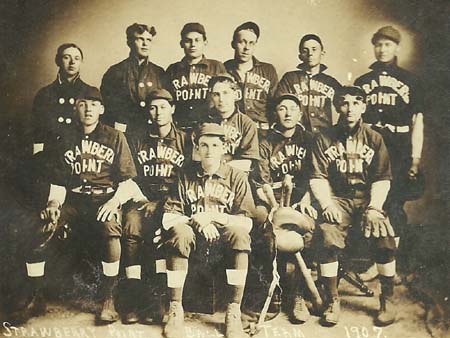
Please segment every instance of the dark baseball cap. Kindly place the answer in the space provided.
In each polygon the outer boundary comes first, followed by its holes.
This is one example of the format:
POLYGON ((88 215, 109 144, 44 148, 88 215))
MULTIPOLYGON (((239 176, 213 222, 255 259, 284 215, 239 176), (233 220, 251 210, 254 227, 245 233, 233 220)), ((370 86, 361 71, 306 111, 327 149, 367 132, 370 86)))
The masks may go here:
POLYGON ((317 41, 321 46, 323 50, 323 44, 321 39, 318 35, 314 34, 305 34, 301 39, 299 45, 299 49, 301 49, 303 45, 306 41, 312 40, 317 41))
POLYGON ((100 92, 98 88, 89 86, 78 94, 76 98, 78 100, 86 99, 98 101, 103 102, 103 100, 100 92))
POLYGON ((386 38, 396 43, 397 44, 399 44, 401 40, 401 35, 399 31, 395 28, 392 26, 385 26, 381 28, 373 35, 371 42, 374 44, 381 38, 386 38))
POLYGON ((233 41, 234 41, 238 33, 239 32, 243 30, 247 30, 251 31, 256 35, 257 39, 259 38, 260 34, 260 30, 259 26, 256 23, 249 21, 238 26, 235 30, 233 34, 233 41))
POLYGON ((184 38, 186 34, 190 33, 191 32, 195 32, 199 33, 203 35, 204 39, 206 39, 206 31, 203 25, 197 22, 192 22, 194 23, 189 23, 185 24, 181 31, 180 36, 181 34, 181 38, 184 38))
POLYGON ((356 96, 358 100, 365 102, 366 98, 366 94, 362 88, 358 86, 343 86, 337 90, 334 96, 333 100, 333 104, 337 107, 340 103, 343 97, 343 96, 347 95, 356 96))
POLYGON ((169 103, 173 103, 174 100, 173 97, 170 92, 165 89, 160 88, 158 89, 152 90, 146 97, 145 101, 147 106, 150 105, 151 102, 156 99, 164 99, 168 101, 169 103))
POLYGON ((196 132, 196 137, 197 141, 201 136, 209 135, 207 136, 215 136, 224 137, 225 135, 224 128, 220 125, 216 123, 202 123, 196 132))
POLYGON ((276 97, 273 103, 275 107, 283 100, 287 99, 290 100, 295 101, 300 107, 301 103, 300 100, 295 94, 289 93, 283 93, 276 97))
POLYGON ((234 84, 236 83, 235 79, 234 78, 231 74, 227 73, 219 73, 211 78, 208 84, 208 85, 210 89, 218 82, 222 80, 228 80, 234 84))

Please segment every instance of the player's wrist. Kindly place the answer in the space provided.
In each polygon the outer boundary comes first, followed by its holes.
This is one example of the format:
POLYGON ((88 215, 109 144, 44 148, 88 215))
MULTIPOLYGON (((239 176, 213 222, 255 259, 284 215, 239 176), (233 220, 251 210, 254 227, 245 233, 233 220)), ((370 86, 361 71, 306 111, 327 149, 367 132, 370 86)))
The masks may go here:
POLYGON ((50 208, 54 208, 61 209, 62 205, 59 201, 55 200, 51 200, 47 202, 47 206, 45 207, 50 208))
POLYGON ((386 216, 385 211, 380 208, 377 207, 373 205, 368 205, 366 209, 366 211, 375 211, 383 215, 384 216, 386 216))

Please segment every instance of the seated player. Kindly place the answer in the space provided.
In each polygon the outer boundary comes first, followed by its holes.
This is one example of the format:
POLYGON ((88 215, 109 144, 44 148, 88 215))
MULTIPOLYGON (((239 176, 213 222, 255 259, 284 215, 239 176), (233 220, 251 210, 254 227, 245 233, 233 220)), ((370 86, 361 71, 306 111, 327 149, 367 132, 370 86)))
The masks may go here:
MULTIPOLYGON (((317 213, 310 203, 309 180, 311 157, 312 134, 306 131, 299 123, 302 116, 299 99, 294 94, 284 94, 275 99, 275 119, 276 123, 273 129, 269 130, 267 137, 260 142, 260 159, 255 180, 258 187, 257 196, 261 198, 256 202, 258 224, 265 221, 274 203, 266 193, 267 189, 272 190, 277 203, 281 201, 283 182, 287 176, 293 177, 292 203, 301 211, 300 213, 291 208, 279 209, 278 216, 284 213, 283 217, 289 221, 280 228, 273 227, 276 236, 277 248, 280 252, 289 252, 294 253, 300 251, 305 246, 303 235, 310 239, 317 213)), ((292 323, 302 323, 308 319, 309 313, 302 296, 301 278, 297 271, 292 282, 294 299, 288 314, 292 323)), ((290 207, 291 203, 283 206, 290 207)))
POLYGON ((390 188, 391 173, 389 156, 381 135, 362 122, 361 117, 366 108, 364 91, 359 87, 344 87, 337 92, 334 101, 335 106, 340 115, 339 123, 331 128, 329 133, 319 135, 313 147, 312 162, 311 188, 322 209, 322 222, 315 231, 318 247, 321 278, 328 297, 328 306, 323 315, 323 324, 332 326, 338 322, 340 307, 337 288, 338 254, 345 248, 349 227, 361 228, 366 238, 370 239, 373 246, 373 252, 380 276, 381 287, 380 308, 376 318, 376 326, 389 325, 395 321, 395 312, 391 300, 393 295, 395 268, 395 254, 396 248, 393 229, 383 209, 383 205, 390 188))
POLYGON ((240 338, 245 335, 242 327, 240 306, 245 285, 248 266, 248 255, 250 251, 250 233, 252 226, 251 217, 254 211, 254 204, 246 174, 222 162, 221 159, 224 152, 224 129, 219 125, 205 122, 196 133, 195 145, 200 157, 200 162, 181 175, 178 181, 178 193, 169 199, 165 205, 162 225, 167 231, 165 244, 167 252, 167 279, 170 301, 168 320, 164 329, 165 336, 179 338, 185 336, 182 296, 188 265, 188 259, 192 250, 201 245, 218 246, 223 249, 224 266, 226 270, 227 282, 231 290, 231 297, 228 303, 225 321, 225 338, 240 338))
MULTIPOLYGON (((99 122, 99 118, 104 110, 99 90, 93 86, 79 94, 75 103, 77 124, 74 132, 62 141, 58 150, 56 166, 46 208, 41 211, 40 218, 49 224, 45 225, 47 232, 52 233, 58 224, 70 224, 73 233, 81 240, 91 239, 97 240, 102 262, 103 274, 100 288, 102 308, 97 320, 107 323, 116 321, 118 317, 113 300, 113 294, 117 281, 121 249, 120 240, 122 229, 120 222, 120 207, 136 194, 137 185, 131 180, 137 173, 124 134, 99 122)), ((41 295, 44 277, 45 257, 37 245, 32 252, 26 266, 35 296, 41 295)))
POLYGON ((259 158, 259 150, 258 133, 256 125, 247 115, 241 113, 236 103, 236 92, 239 88, 231 74, 225 73, 213 77, 209 83, 209 92, 212 108, 209 114, 202 122, 215 123, 223 126, 225 134, 225 149, 224 160, 228 162, 233 161, 229 164, 247 172, 251 169, 255 167, 259 158))
MULTIPOLYGON (((146 99, 146 104, 151 122, 145 133, 131 136, 130 146, 137 170, 137 176, 136 181, 144 195, 141 202, 132 204, 125 214, 124 229, 124 260, 126 276, 126 292, 123 322, 127 324, 136 323, 138 319, 136 306, 142 294, 142 289, 140 284, 142 259, 144 254, 143 245, 156 230, 156 225, 161 225, 162 209, 171 189, 176 186, 176 180, 182 167, 188 162, 192 148, 186 141, 186 133, 177 129, 174 124, 172 118, 175 109, 172 95, 166 89, 158 89, 149 93, 146 99)), ((152 313, 152 304, 148 304, 149 309, 142 320, 147 323, 152 323, 155 319, 152 313)), ((149 276, 152 289, 158 288, 158 280, 153 271, 149 271, 149 276)), ((153 303, 150 297, 145 297, 147 303, 153 303)), ((146 261, 158 257, 144 257, 146 261)), ((157 253, 151 249, 153 256, 157 253)), ((156 269, 156 273, 164 272, 156 269)))

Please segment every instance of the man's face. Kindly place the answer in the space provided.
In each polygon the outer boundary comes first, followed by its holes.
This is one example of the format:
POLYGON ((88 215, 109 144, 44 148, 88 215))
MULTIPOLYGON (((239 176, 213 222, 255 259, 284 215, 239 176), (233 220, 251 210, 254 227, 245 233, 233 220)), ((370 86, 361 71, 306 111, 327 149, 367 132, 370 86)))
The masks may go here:
POLYGON ((199 138, 198 143, 198 151, 202 165, 203 167, 208 166, 214 165, 221 161, 222 157, 225 152, 224 144, 220 137, 211 135, 204 135, 199 138))
POLYGON ((323 52, 322 47, 318 41, 314 40, 308 40, 303 43, 299 52, 300 54, 299 56, 301 60, 305 63, 311 68, 316 66, 320 64, 321 62, 321 57, 323 56, 323 52))
POLYGON ((283 99, 276 107, 276 113, 279 123, 282 127, 286 129, 290 129, 295 128, 300 119, 302 115, 300 108, 297 102, 293 100, 289 99, 283 99))
POLYGON ((204 50, 207 44, 207 40, 205 40, 202 34, 197 32, 189 32, 183 37, 180 43, 183 49, 186 56, 193 59, 199 58, 204 54, 204 50))
POLYGON ((347 124, 352 127, 359 121, 362 115, 366 109, 366 105, 364 102, 364 98, 360 96, 351 95, 347 94, 340 98, 338 110, 341 115, 345 120, 347 124))
POLYGON ((94 125, 98 123, 100 115, 104 113, 104 107, 101 102, 97 100, 87 99, 77 99, 75 107, 81 124, 86 127, 94 125))
POLYGON ((82 56, 80 52, 77 48, 71 47, 65 49, 62 53, 61 58, 61 62, 60 69, 65 75, 69 76, 73 76, 79 73, 81 64, 82 62, 82 56))
POLYGON ((389 39, 384 38, 380 38, 375 42, 374 47, 374 53, 377 60, 378 61, 384 63, 388 63, 393 61, 398 52, 399 48, 398 44, 393 41, 389 39))
POLYGON ((140 59, 149 57, 150 52, 150 48, 153 37, 148 31, 144 31, 144 32, 140 34, 138 33, 134 33, 134 41, 132 45, 132 50, 135 55, 140 59))
POLYGON ((232 84, 226 81, 224 82, 219 82, 215 83, 211 91, 211 96, 213 105, 215 109, 221 113, 231 113, 234 111, 235 107, 236 94, 234 89, 232 88, 232 84))
POLYGON ((249 30, 242 30, 237 33, 236 39, 234 42, 235 56, 238 61, 243 63, 251 60, 254 54, 256 47, 257 41, 257 37, 255 33, 249 30))
POLYGON ((168 124, 172 123, 172 116, 174 112, 174 107, 167 100, 160 98, 162 99, 153 99, 150 104, 149 110, 150 116, 151 121, 159 127, 168 125, 168 124))

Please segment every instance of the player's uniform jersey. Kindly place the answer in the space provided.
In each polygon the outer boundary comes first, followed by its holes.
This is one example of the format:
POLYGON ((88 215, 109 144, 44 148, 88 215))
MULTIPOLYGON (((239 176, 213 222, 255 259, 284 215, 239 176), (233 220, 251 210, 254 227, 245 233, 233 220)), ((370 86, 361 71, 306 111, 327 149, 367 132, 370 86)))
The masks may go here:
POLYGON ((412 115, 416 113, 424 113, 424 99, 423 90, 417 78, 409 72, 399 67, 395 64, 388 65, 378 62, 376 62, 369 67, 373 70, 355 80, 355 84, 363 89, 367 95, 367 108, 363 118, 366 123, 375 124, 379 123, 383 125, 389 124, 396 127, 405 126, 411 126, 412 115))
POLYGON ((332 126, 333 122, 332 110, 334 93, 341 87, 339 81, 323 72, 328 68, 324 65, 320 65, 321 68, 318 74, 311 76, 305 69, 303 64, 299 64, 298 70, 288 72, 284 74, 277 87, 276 96, 282 95, 284 93, 288 93, 295 94, 299 99, 301 103, 300 107, 303 114, 303 123, 306 129, 315 133, 321 132, 332 126))
POLYGON ((170 65, 167 69, 167 76, 169 83, 169 88, 174 98, 176 107, 174 116, 174 120, 179 127, 196 127, 199 120, 205 115, 209 108, 207 100, 209 80, 216 75, 227 72, 224 66, 221 62, 203 57, 201 61, 197 64, 189 65, 185 57, 180 61, 170 65))
POLYGON ((33 143, 44 143, 44 151, 48 146, 52 147, 60 139, 74 128, 74 107, 76 99, 83 91, 90 87, 81 80, 79 76, 71 82, 63 81, 58 73, 58 77, 53 83, 39 90, 35 98, 33 103, 31 120, 32 124, 31 126, 33 133, 33 143))
POLYGON ((142 64, 138 64, 138 60, 131 56, 117 64, 110 67, 104 75, 101 84, 101 91, 105 107, 105 121, 110 125, 128 134, 137 130, 145 129, 148 124, 148 117, 147 110, 145 106, 145 98, 152 90, 167 87, 164 69, 146 59, 142 64))
POLYGON ((258 132, 255 123, 247 116, 240 112, 237 107, 235 111, 228 119, 222 119, 219 114, 213 112, 206 117, 202 122, 215 123, 223 126, 225 133, 225 147, 226 149, 224 158, 226 161, 243 159, 252 160, 259 160, 259 149, 258 132))
POLYGON ((137 171, 137 176, 135 180, 148 200, 152 200, 159 197, 163 194, 168 194, 176 182, 181 170, 189 161, 190 157, 191 147, 187 142, 186 133, 177 129, 173 124, 172 128, 167 136, 162 138, 148 131, 132 138, 130 142, 130 147, 134 158, 137 171))
POLYGON ((191 170, 184 170, 180 176, 178 182, 178 191, 165 202, 164 211, 170 213, 176 213, 190 217, 197 213, 210 211, 252 217, 254 212, 254 203, 247 177, 245 173, 226 164, 222 163, 218 171, 210 177, 204 173, 200 163, 195 163, 191 170))
POLYGON ((81 128, 76 128, 72 134, 61 142, 58 154, 58 161, 54 178, 53 183, 64 186, 68 189, 77 192, 83 193, 83 190, 88 190, 92 188, 109 189, 115 189, 119 183, 136 176, 136 170, 128 144, 123 133, 99 122, 94 131, 89 134, 85 134, 81 128))
POLYGON ((315 140, 312 156, 312 179, 327 179, 336 197, 369 199, 370 193, 370 189, 373 182, 384 180, 391 180, 391 172, 389 156, 381 135, 360 121, 352 131, 348 131, 345 126, 339 123, 331 128, 329 132, 318 135, 315 140))
POLYGON ((248 116, 255 122, 268 124, 269 120, 270 120, 268 115, 270 102, 274 95, 275 90, 278 83, 278 75, 273 65, 268 63, 262 62, 253 57, 253 68, 245 73, 245 78, 241 78, 237 70, 238 65, 235 59, 228 60, 224 64, 228 72, 234 77, 240 88, 237 92, 238 98, 238 103, 240 111, 248 116))
POLYGON ((282 182, 286 174, 292 175, 295 186, 292 193, 292 199, 293 203, 297 202, 301 199, 308 189, 310 172, 311 172, 311 151, 313 139, 312 134, 305 130, 302 126, 298 125, 294 134, 292 137, 284 137, 276 127, 270 130, 266 138, 260 141, 260 159, 258 163, 258 171, 255 180, 257 184, 271 184, 276 200, 280 200, 282 182))

